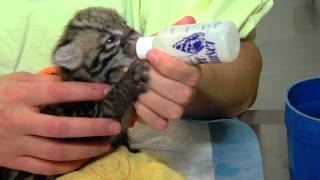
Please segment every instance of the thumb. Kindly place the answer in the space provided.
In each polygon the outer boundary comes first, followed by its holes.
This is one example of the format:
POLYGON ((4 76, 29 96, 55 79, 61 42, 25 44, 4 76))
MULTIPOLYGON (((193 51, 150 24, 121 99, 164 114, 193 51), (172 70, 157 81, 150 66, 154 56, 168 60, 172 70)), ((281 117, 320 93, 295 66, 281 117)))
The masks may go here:
POLYGON ((196 23, 196 21, 194 17, 190 16, 186 16, 182 18, 174 23, 174 25, 181 25, 188 24, 192 24, 196 23))

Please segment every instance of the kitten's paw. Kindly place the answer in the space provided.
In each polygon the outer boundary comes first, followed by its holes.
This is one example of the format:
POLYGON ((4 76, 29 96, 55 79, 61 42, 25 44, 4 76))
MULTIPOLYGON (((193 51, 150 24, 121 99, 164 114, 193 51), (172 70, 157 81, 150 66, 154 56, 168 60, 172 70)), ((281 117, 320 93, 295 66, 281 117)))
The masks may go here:
POLYGON ((133 77, 136 82, 141 81, 147 82, 149 79, 149 69, 150 69, 148 64, 144 61, 141 60, 137 61, 136 61, 133 63, 131 68, 132 68, 133 77))
POLYGON ((136 87, 138 91, 142 93, 147 91, 149 87, 150 86, 146 83, 141 81, 139 82, 138 83, 137 87, 136 87))
POLYGON ((137 90, 143 92, 147 91, 148 87, 149 73, 149 69, 150 71, 149 65, 144 61, 142 61, 138 60, 140 61, 135 61, 130 67, 129 69, 130 73, 132 76, 133 80, 136 84, 136 86, 137 90))

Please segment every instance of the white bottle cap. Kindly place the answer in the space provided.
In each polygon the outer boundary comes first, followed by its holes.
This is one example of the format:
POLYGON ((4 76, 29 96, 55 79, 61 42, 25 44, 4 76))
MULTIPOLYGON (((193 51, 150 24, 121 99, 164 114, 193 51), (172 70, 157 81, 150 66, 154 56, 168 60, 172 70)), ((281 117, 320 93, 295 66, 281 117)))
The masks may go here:
POLYGON ((147 37, 139 37, 136 43, 136 52, 137 56, 141 59, 146 59, 146 54, 151 48, 152 50, 153 44, 153 42, 155 38, 155 36, 151 36, 147 37))
POLYGON ((217 36, 218 37, 216 44, 217 52, 220 62, 230 62, 234 60, 238 57, 240 50, 240 36, 236 26, 231 22, 225 22, 220 25, 223 30, 220 31, 221 34, 217 36))

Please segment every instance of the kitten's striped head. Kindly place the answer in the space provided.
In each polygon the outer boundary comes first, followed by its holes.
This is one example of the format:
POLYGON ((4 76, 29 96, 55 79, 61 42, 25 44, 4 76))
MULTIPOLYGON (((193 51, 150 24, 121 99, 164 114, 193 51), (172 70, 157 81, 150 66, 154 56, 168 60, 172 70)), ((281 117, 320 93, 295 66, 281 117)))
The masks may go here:
POLYGON ((79 11, 69 23, 53 54, 53 59, 54 63, 61 68, 63 78, 66 80, 74 80, 95 82, 116 83, 122 76, 125 70, 133 61, 137 60, 135 52, 135 44, 138 37, 138 33, 128 26, 123 18, 115 11, 111 9, 101 8, 90 8, 79 11))

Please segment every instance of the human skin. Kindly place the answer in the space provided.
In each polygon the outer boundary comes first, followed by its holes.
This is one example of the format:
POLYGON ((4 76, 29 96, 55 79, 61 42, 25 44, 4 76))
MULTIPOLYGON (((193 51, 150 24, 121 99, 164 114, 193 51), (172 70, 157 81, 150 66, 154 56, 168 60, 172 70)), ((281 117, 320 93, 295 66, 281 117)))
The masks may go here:
MULTIPOLYGON (((163 129, 167 127, 170 121, 175 120, 184 115, 198 119, 206 119, 223 118, 236 116, 248 109, 252 105, 255 100, 257 92, 262 63, 260 53, 254 43, 246 39, 242 39, 240 53, 238 57, 232 62, 228 63, 206 64, 198 66, 187 64, 173 57, 166 53, 156 49, 150 50, 147 54, 147 61, 152 65, 151 72, 150 90, 146 93, 141 95, 135 105, 137 113, 140 117, 141 121, 156 129, 163 129)), ((195 19, 187 15, 175 24, 190 24, 195 23, 195 19)))
MULTIPOLYGON (((105 142, 60 142, 58 138, 98 136, 106 136, 116 134, 120 131, 120 125, 111 119, 84 118, 70 117, 58 117, 39 113, 39 107, 50 104, 66 102, 96 100, 101 100, 110 88, 108 85, 70 82, 63 82, 56 76, 46 76, 23 72, 0 75, 0 166, 27 171, 39 174, 51 175, 64 173, 78 168, 90 158, 102 154, 110 149, 110 145, 105 142)), ((235 61, 230 63, 208 64, 197 66, 190 65, 172 57, 167 53, 154 49, 147 52, 147 60, 151 68, 150 73, 149 90, 140 96, 135 104, 135 109, 142 122, 154 129, 165 129, 171 121, 175 120, 184 115, 196 118, 215 118, 236 116, 250 107, 256 97, 257 90, 261 68, 261 57, 258 49, 252 42, 242 39, 240 55, 235 61)), ((180 20, 176 24, 188 24, 196 22, 192 17, 188 16, 180 20)))
POLYGON ((43 114, 39 112, 39 108, 44 105, 58 103, 91 100, 101 100, 106 94, 110 88, 108 85, 71 82, 61 82, 59 77, 55 76, 51 76, 39 75, 26 72, 19 72, 10 74, 0 75, 0 166, 27 171, 39 174, 44 174, 48 175, 64 173, 75 169, 82 165, 89 158, 94 157, 103 153, 110 149, 110 144, 104 141, 90 142, 72 142, 60 141, 59 138, 85 137, 96 136, 107 136, 119 133, 121 128, 119 123, 111 119, 103 118, 89 118, 67 117, 61 117, 43 114))

